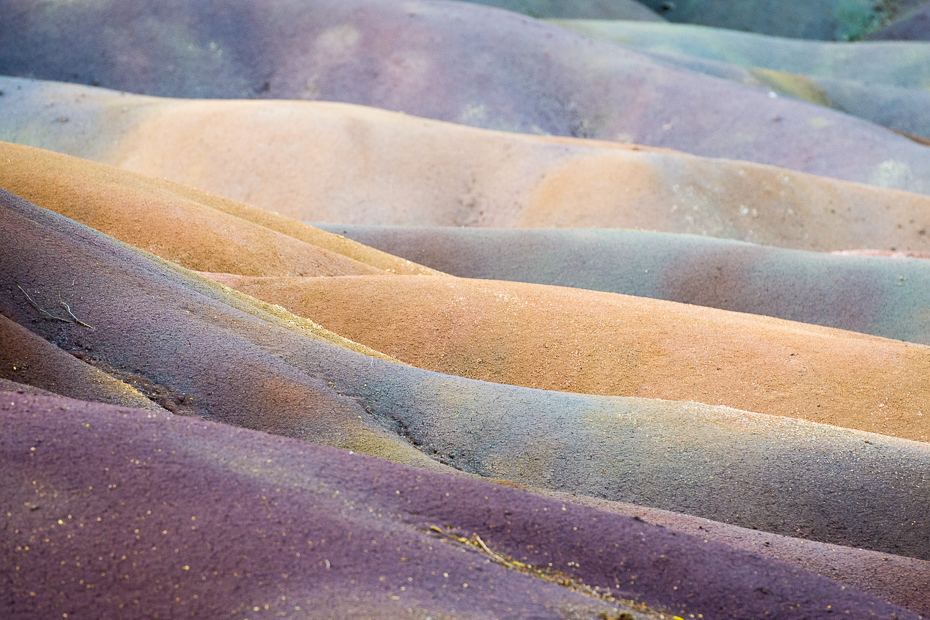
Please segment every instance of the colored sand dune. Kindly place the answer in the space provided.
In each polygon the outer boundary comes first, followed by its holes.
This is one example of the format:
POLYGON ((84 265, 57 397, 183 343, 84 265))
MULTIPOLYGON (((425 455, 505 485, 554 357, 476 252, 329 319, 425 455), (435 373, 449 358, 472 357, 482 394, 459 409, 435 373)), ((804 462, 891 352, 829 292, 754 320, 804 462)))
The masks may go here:
POLYGON ((918 1, 779 2, 583 0, 398 1, 394 0, 94 0, 78 3, 0 0, 0 483, 1 618, 555 618, 571 620, 930 617, 930 385, 930 241, 924 42, 824 43, 912 34, 926 6, 918 1), (796 37, 787 39, 664 22, 663 18, 796 37))
MULTIPOLYGON (((835 250, 871 248, 919 251, 930 250, 930 198, 741 162, 713 160, 670 151, 598 141, 520 135, 474 129, 355 106, 305 102, 181 101, 133 97, 99 90, 20 80, 2 80, 10 113, 0 120, 0 138, 99 160, 154 177, 163 177, 272 210, 296 219, 356 224, 522 227, 633 228, 715 236, 798 249, 835 250)), ((17 164, 0 165, 8 189, 38 201, 37 193, 23 193, 23 183, 41 185, 36 168, 54 176, 65 161, 34 153, 17 164)), ((874 180, 904 179, 908 173, 890 164, 872 173, 874 180)), ((223 272, 232 268, 186 264, 189 268, 223 272)))
POLYGON ((592 39, 515 14, 466 3, 320 0, 310 3, 294 0, 273 3, 239 0, 203 4, 169 0, 97 1, 93 5, 5 0, 0 6, 10 23, 0 34, 0 74, 79 82, 143 94, 179 97, 309 99, 369 105, 429 118, 501 130, 626 141, 679 150, 703 156, 742 159, 845 180, 874 183, 930 194, 930 150, 876 126, 821 107, 785 98, 773 99, 758 89, 672 67, 628 48, 592 39))
POLYGON ((414 227, 319 224, 321 228, 429 267, 460 277, 537 283, 633 295, 816 324, 922 344, 930 344, 930 327, 924 319, 930 307, 930 262, 899 252, 866 251, 847 255, 795 251, 689 235, 676 235, 632 230, 576 229, 485 229, 454 227, 414 227), (882 254, 899 254, 902 260, 878 260, 882 254))
POLYGON ((772 510, 779 514, 777 532, 787 533, 812 518, 805 506, 848 524, 839 530, 811 529, 813 539, 855 544, 918 557, 930 557, 921 536, 923 516, 911 526, 875 529, 922 496, 914 493, 930 470, 919 466, 925 445, 869 435, 869 442, 893 442, 873 454, 874 466, 855 457, 868 472, 881 472, 884 459, 903 459, 908 482, 881 487, 892 496, 872 506, 873 486, 861 489, 861 468, 846 471, 849 447, 865 440, 854 432, 699 405, 563 394, 484 383, 421 371, 355 352, 350 344, 324 338, 291 315, 230 294, 167 265, 160 264, 10 197, 3 221, 5 237, 15 240, 5 248, 4 307, 14 320, 30 321, 38 312, 12 282, 34 292, 33 300, 42 307, 50 294, 70 285, 71 308, 92 330, 79 324, 44 321, 32 326, 39 334, 123 375, 154 378, 172 397, 166 401, 172 410, 353 449, 421 465, 435 463, 425 455, 467 471, 559 490, 581 490, 590 495, 627 501, 650 497, 649 504, 770 530, 772 510), (706 493, 721 493, 721 486, 746 485, 745 493, 792 485, 799 494, 794 502, 781 490, 783 502, 776 506, 741 498, 739 507, 718 501, 708 502, 706 493), (853 485, 832 508, 815 501, 818 480, 830 478, 834 491, 846 476, 853 485), (42 265, 22 260, 42 237, 54 240, 42 265), (778 466, 761 486, 754 471, 778 452, 778 466), (795 473, 813 468, 834 472, 800 486, 795 473), (567 452, 587 443, 590 457, 566 468, 567 452), (677 434, 676 443, 693 446, 674 460, 667 459, 668 440, 677 434), (634 471, 616 455, 635 453, 639 463, 634 471), (681 420, 688 418, 693 436, 680 436, 681 420), (889 511, 860 523, 863 510, 889 511), (695 487, 687 496, 675 490, 682 484, 695 487), (731 461, 736 453, 746 453, 739 465, 731 461), (810 443, 816 436, 823 445, 815 450, 810 443), (493 419, 495 439, 486 434, 493 419), (539 428, 539 415, 552 419, 539 428), (626 433, 644 424, 643 432, 626 433), (797 453, 798 440, 807 447, 797 453))
POLYGON ((623 21, 556 20, 555 23, 589 35, 651 51, 674 53, 739 65, 818 77, 853 80, 870 84, 883 84, 905 88, 926 89, 930 82, 930 46, 916 42, 869 42, 851 43, 821 42, 782 38, 685 24, 639 23, 623 21))
POLYGON ((310 278, 256 278, 220 275, 216 280, 258 299, 283 306, 298 315, 312 318, 328 329, 420 368, 492 382, 570 392, 700 402, 767 414, 793 417, 921 441, 930 441, 930 409, 924 416, 930 388, 924 380, 930 370, 930 348, 802 324, 657 300, 531 284, 406 276, 310 278))
POLYGON ((639 24, 623 21, 591 20, 553 20, 556 24, 587 35, 634 47, 672 66, 722 78, 834 109, 913 136, 930 137, 930 122, 925 111, 930 105, 927 70, 930 48, 924 43, 839 43, 786 39, 700 26, 673 24, 639 24))
POLYGON ((9 561, 2 565, 8 594, 24 602, 9 618, 68 615, 176 615, 312 617, 422 617, 430 614, 528 617, 615 617, 624 610, 644 619, 642 603, 672 614, 724 617, 801 612, 808 617, 824 617, 832 610, 854 618, 893 614, 902 619, 919 617, 832 581, 759 556, 623 517, 488 484, 406 468, 304 443, 158 413, 3 392, 0 449, 5 494, 1 505, 15 531, 9 535, 9 561), (602 596, 584 596, 578 590, 594 591, 602 596), (100 542, 109 550, 100 556, 100 542))

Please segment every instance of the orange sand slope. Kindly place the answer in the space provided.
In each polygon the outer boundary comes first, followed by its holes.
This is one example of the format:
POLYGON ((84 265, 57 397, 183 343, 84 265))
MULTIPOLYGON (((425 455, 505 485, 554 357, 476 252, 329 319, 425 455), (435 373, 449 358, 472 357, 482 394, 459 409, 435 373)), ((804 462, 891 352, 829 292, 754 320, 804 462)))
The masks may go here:
MULTIPOLYGON (((476 129, 346 104, 275 101, 182 101, 125 95, 90 87, 0 78, 7 113, 0 118, 0 138, 93 159, 154 177, 163 177, 305 221, 401 225, 637 228, 729 238, 789 248, 820 250, 871 248, 930 250, 930 197, 829 179, 752 163, 703 158, 672 151, 596 141, 522 135, 476 129)), ((898 170, 890 163, 870 180, 880 185, 898 170)), ((214 266, 197 269, 231 271, 214 266)))
POLYGON ((253 275, 340 275, 385 273, 426 274, 435 272, 398 258, 257 208, 169 182, 42 150, 0 142, 0 187, 44 207, 187 268, 253 275))
POLYGON ((657 300, 531 284, 451 278, 383 277, 293 278, 263 279, 216 275, 217 281, 306 317, 335 332, 424 369, 487 381, 551 390, 692 401, 802 419, 922 441, 930 440, 930 383, 930 347, 793 322, 657 300))
POLYGON ((620 229, 511 229, 334 225, 322 223, 320 228, 459 277, 547 284, 660 299, 786 319, 930 345, 930 261, 919 259, 920 253, 893 252, 904 259, 888 259, 881 251, 826 253, 785 249, 707 237, 620 229))

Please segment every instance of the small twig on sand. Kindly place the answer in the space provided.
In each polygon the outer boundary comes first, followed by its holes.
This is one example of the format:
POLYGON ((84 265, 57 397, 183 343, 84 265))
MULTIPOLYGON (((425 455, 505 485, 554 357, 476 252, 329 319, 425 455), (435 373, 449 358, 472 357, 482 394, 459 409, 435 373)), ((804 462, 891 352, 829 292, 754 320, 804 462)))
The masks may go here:
POLYGON ((70 323, 71 321, 51 314, 39 306, 29 295, 21 286, 17 285, 17 287, 22 292, 33 307, 42 314, 52 320, 55 320, 66 323, 70 323))
POLYGON ((479 535, 475 532, 475 537, 481 548, 497 562, 505 565, 509 565, 510 563, 500 556, 489 549, 479 535))
POLYGON ((54 315, 39 306, 21 286, 17 285, 17 287, 25 296, 28 301, 36 310, 49 319, 65 323, 74 323, 85 327, 92 330, 95 328, 77 318, 72 311, 69 305, 59 296, 60 303, 66 310, 71 319, 62 318, 54 315))
POLYGON ((75 323, 93 330, 94 328, 80 320, 74 315, 70 308, 68 304, 62 300, 60 300, 61 305, 64 307, 75 323))

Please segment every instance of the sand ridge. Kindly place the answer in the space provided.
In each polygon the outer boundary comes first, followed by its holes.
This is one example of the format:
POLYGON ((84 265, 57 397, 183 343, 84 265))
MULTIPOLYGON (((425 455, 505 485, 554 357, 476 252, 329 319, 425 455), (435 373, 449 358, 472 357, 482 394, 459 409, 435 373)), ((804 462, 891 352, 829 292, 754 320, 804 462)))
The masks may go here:
POLYGON ((793 564, 899 604, 926 616, 930 610, 930 601, 926 600, 924 587, 930 564, 925 561, 822 543, 743 528, 687 515, 640 506, 595 499, 575 494, 543 492, 546 496, 640 519, 651 524, 690 534, 703 539, 716 541, 764 556, 793 564))
MULTIPOLYGON (((86 157, 152 177, 162 177, 304 221, 358 224, 517 227, 635 228, 737 239, 781 247, 814 250, 877 248, 922 251, 930 250, 930 199, 922 195, 845 182, 744 162, 703 158, 667 150, 601 141, 513 134, 458 126, 360 106, 315 102, 253 101, 180 101, 129 96, 76 86, 6 79, 5 90, 13 92, 12 115, 0 123, 0 138, 86 157), (119 105, 133 121, 114 121, 107 110, 119 105), (47 122, 49 104, 53 113, 75 118, 67 123, 47 122)), ((268 215, 252 221, 290 235, 295 233, 268 224, 268 215)), ((401 267, 370 263, 381 268, 406 273, 401 267)), ((236 273, 229 268, 193 268, 236 273)))
POLYGON ((586 35, 629 46, 669 66, 720 78, 761 89, 774 95, 783 95, 833 109, 898 131, 921 143, 930 135, 930 121, 925 114, 930 98, 924 86, 927 79, 925 58, 928 52, 921 43, 833 43, 781 38, 685 24, 640 24, 623 21, 595 20, 552 20, 555 24, 586 35))
POLYGON ((271 6, 256 0, 230 0, 208 5, 194 5, 176 0, 120 0, 120 10, 113 10, 112 0, 102 0, 91 7, 72 3, 24 7, 12 13, 10 28, 0 34, 0 56, 7 58, 6 75, 93 84, 142 94, 192 98, 247 98, 327 100, 374 106, 429 118, 493 129, 628 141, 679 150, 703 156, 747 160, 851 181, 879 183, 915 192, 930 193, 930 151, 888 130, 834 111, 669 65, 628 48, 596 40, 520 15, 473 4, 449 2, 399 4, 390 0, 283 0, 271 6))
POLYGON ((848 79, 871 84, 884 84, 905 88, 923 88, 930 78, 930 51, 923 43, 889 42, 831 42, 791 39, 689 24, 670 24, 601 20, 559 20, 554 22, 561 26, 643 49, 675 53, 745 66, 756 67, 789 73, 830 78, 848 79))
POLYGON ((926 500, 918 489, 927 488, 930 457, 926 444, 835 427, 700 404, 543 391, 479 381, 412 368, 338 346, 272 311, 155 257, 132 250, 106 236, 1 192, 4 208, 0 224, 7 242, 0 249, 6 269, 0 272, 0 305, 7 316, 45 338, 100 364, 141 377, 171 392, 173 412, 339 447, 429 469, 462 472, 544 488, 657 507, 783 534, 930 560, 926 500), (36 302, 67 288, 74 313, 96 329, 36 319, 37 310, 15 289, 15 281, 42 292, 36 302), (43 245, 45 261, 32 261, 32 248, 43 245))
POLYGON ((10 618, 59 615, 90 607, 100 613, 253 615, 256 607, 280 615, 320 609, 339 617, 406 617, 430 614, 541 617, 614 617, 626 610, 637 620, 669 617, 668 612, 734 619, 799 611, 809 618, 831 618, 833 610, 851 618, 894 615, 903 620, 917 620, 918 615, 796 567, 618 515, 481 482, 389 464, 363 456, 198 420, 64 399, 4 393, 0 413, 5 430, 0 445, 0 469, 7 491, 0 503, 15 531, 1 544, 15 560, 0 566, 12 595, 23 602, 10 618), (535 567, 552 568, 564 584, 507 568, 479 546, 476 536, 495 553, 535 567), (613 597, 581 595, 581 586, 597 586, 613 597), (93 560, 102 543, 114 551, 93 560), (666 611, 662 616, 642 609, 643 604, 666 611))
MULTIPOLYGON (((15 382, 18 387, 31 386, 59 395, 86 401, 163 411, 154 401, 157 396, 153 395, 151 400, 129 385, 63 351, 4 316, 0 313, 0 341, 4 342, 0 350, 0 378, 15 382)), ((61 320, 72 320, 62 307, 48 306, 61 320)))
POLYGON ((52 152, 8 143, 0 143, 0 187, 23 196, 45 207, 187 268, 257 275, 286 274, 341 275, 390 271, 404 273, 433 273, 403 259, 399 259, 261 210, 186 187, 52 152), (377 266, 366 264, 364 260, 372 260, 377 266))
POLYGON ((930 348, 800 323, 650 299, 532 284, 451 278, 379 277, 259 279, 217 276, 222 283, 311 319, 331 330, 421 368, 482 380, 549 390, 701 402, 774 415, 793 417, 921 441, 930 440, 930 410, 924 411, 930 392, 925 380, 930 368, 930 348))
POLYGON ((645 297, 781 318, 922 344, 930 344, 930 262, 921 259, 922 253, 871 250, 828 253, 789 250, 705 237, 631 230, 579 229, 508 229, 337 225, 316 224, 329 231, 459 277, 548 284, 645 297), (905 260, 884 260, 895 255, 905 260))

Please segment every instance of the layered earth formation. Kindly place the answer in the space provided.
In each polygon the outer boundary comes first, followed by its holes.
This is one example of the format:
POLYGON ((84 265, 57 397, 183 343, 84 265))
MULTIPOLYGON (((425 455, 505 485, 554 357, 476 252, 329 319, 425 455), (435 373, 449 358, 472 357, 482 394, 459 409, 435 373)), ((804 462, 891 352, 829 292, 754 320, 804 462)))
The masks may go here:
POLYGON ((319 618, 917 618, 930 616, 930 160, 923 2, 734 2, 289 0, 0 2, 0 515, 0 617, 21 619, 138 617, 319 618))

